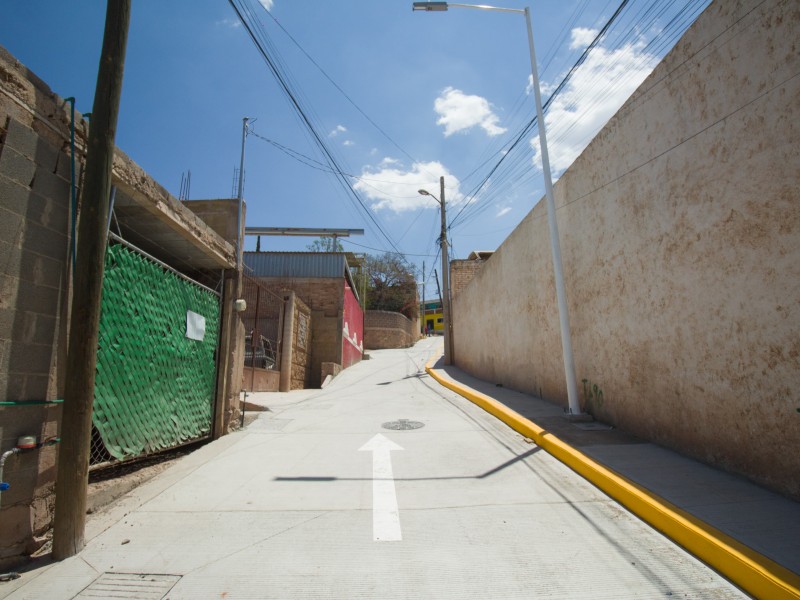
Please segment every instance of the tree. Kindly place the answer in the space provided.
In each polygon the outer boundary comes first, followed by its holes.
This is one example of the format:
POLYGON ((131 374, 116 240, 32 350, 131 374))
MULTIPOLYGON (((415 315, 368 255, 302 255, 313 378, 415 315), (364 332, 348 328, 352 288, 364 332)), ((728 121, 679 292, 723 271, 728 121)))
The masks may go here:
POLYGON ((334 237, 319 237, 310 244, 306 246, 307 250, 314 252, 344 252, 344 248, 339 240, 334 237))
POLYGON ((365 259, 366 295, 366 309, 371 310, 381 310, 399 312, 410 318, 414 318, 418 313, 418 300, 414 269, 406 263, 403 256, 393 253, 386 253, 380 256, 367 255, 365 259))

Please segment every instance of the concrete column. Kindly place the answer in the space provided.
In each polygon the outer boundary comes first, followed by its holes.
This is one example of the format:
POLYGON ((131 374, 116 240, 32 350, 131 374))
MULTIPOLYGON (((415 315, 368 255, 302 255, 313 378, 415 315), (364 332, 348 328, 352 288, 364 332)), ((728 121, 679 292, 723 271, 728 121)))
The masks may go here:
POLYGON ((234 351, 233 340, 235 329, 233 325, 234 316, 235 286, 237 280, 226 273, 223 288, 222 306, 219 341, 216 394, 214 412, 213 430, 212 437, 216 440, 226 433, 227 426, 225 416, 226 411, 230 409, 228 398, 235 396, 237 400, 242 381, 232 381, 230 375, 231 360, 234 351))
POLYGON ((291 291, 285 298, 285 305, 283 329, 283 333, 280 368, 279 392, 287 392, 291 390, 291 378, 294 340, 293 333, 295 306, 295 292, 291 291))

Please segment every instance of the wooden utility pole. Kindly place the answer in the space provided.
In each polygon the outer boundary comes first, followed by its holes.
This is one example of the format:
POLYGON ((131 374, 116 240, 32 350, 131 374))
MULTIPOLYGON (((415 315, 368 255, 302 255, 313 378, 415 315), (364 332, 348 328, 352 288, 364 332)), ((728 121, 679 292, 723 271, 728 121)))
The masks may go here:
POLYGON ((58 462, 53 549, 53 558, 61 560, 77 554, 84 548, 88 477, 97 348, 112 168, 130 14, 131 0, 108 0, 104 35, 87 149, 86 171, 82 193, 68 350, 65 388, 58 462))
POLYGON ((444 365, 452 365, 452 332, 450 302, 449 267, 447 235, 446 214, 445 189, 444 177, 442 176, 440 180, 441 231, 440 243, 442 266, 442 285, 443 289, 441 295, 443 309, 444 341, 444 365))
POLYGON ((427 338, 426 306, 425 305, 425 263, 423 260, 422 265, 422 321, 422 330, 427 338))

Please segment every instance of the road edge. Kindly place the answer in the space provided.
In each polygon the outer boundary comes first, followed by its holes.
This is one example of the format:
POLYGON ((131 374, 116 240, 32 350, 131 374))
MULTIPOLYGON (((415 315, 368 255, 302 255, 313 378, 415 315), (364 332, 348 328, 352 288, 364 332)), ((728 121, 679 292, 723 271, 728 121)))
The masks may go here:
POLYGON ((432 366, 438 358, 433 358, 426 364, 426 372, 441 385, 469 400, 502 421, 521 434, 533 440, 536 444, 625 507, 632 513, 682 547, 747 592, 759 598, 788 599, 800 599, 800 576, 660 497, 592 459, 524 417, 490 397, 441 376, 432 366))

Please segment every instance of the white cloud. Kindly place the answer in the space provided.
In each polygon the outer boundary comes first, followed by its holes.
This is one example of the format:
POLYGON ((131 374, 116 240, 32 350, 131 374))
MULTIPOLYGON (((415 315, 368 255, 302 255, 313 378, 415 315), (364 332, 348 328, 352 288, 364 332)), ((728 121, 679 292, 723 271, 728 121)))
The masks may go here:
POLYGON ((498 125, 499 119, 494 113, 489 102, 483 97, 465 94, 459 90, 448 86, 434 102, 434 110, 440 116, 436 124, 444 126, 444 133, 446 137, 458 132, 466 131, 476 126, 481 127, 490 136, 495 136, 503 133, 507 130, 498 125))
POLYGON ((503 216, 510 212, 513 209, 509 206, 507 206, 499 209, 496 215, 496 219, 503 216))
MULTIPOLYGON (((568 84, 555 99, 548 110, 546 117, 548 148, 551 167, 554 173, 563 171, 573 162, 593 138, 649 74, 658 62, 657 56, 644 52, 645 43, 641 40, 610 51, 598 45, 573 75, 568 84)), ((539 137, 531 139, 531 145, 535 151, 534 164, 541 166, 539 137)), ((590 34, 573 30, 573 41, 590 34)))
POLYGON ((340 133, 344 133, 348 131, 347 128, 342 125, 338 125, 329 133, 329 137, 334 137, 340 134, 340 133))
POLYGON ((356 144, 351 140, 346 140, 342 142, 342 145, 346 147, 354 146, 356 144))
POLYGON ((569 48, 572 50, 579 49, 583 50, 589 46, 589 45, 597 36, 600 30, 587 28, 578 27, 571 31, 571 39, 569 48))
POLYGON ((273 0, 259 0, 260 4, 268 11, 272 9, 274 3, 273 0))
POLYGON ((232 28, 237 28, 241 26, 241 22, 237 19, 226 18, 216 22, 217 25, 232 28))
POLYGON ((445 177, 447 206, 462 203, 465 199, 459 190, 460 181, 439 162, 415 163, 409 168, 404 167, 400 162, 392 158, 384 158, 378 166, 364 168, 360 179, 354 184, 354 188, 369 200, 373 209, 380 210, 384 209, 398 213, 419 209, 425 207, 435 209, 438 205, 432 197, 418 194, 418 189, 426 189, 438 198, 440 190, 437 175, 445 177))

